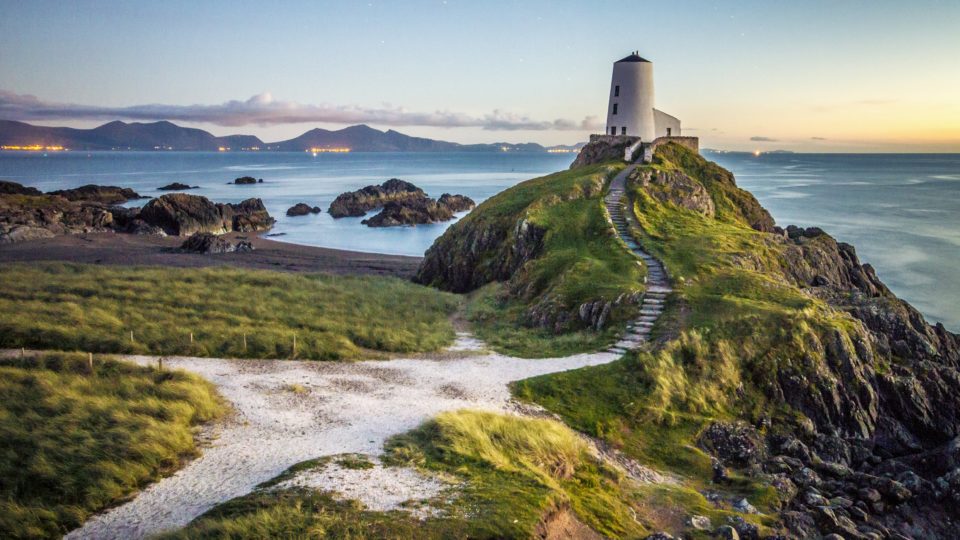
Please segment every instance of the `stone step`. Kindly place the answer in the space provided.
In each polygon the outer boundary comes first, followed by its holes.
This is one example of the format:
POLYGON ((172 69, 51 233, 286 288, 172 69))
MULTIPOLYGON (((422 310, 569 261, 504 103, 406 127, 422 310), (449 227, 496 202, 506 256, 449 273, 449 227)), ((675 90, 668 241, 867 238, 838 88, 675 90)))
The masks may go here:
POLYGON ((662 314, 662 309, 654 309, 642 308, 639 313, 642 315, 647 315, 658 316, 662 314))
POLYGON ((648 328, 650 328, 654 326, 654 322, 652 321, 641 321, 636 324, 637 327, 648 328))
POLYGON ((607 350, 608 353, 619 354, 625 354, 627 351, 627 349, 621 348, 614 346, 607 350))

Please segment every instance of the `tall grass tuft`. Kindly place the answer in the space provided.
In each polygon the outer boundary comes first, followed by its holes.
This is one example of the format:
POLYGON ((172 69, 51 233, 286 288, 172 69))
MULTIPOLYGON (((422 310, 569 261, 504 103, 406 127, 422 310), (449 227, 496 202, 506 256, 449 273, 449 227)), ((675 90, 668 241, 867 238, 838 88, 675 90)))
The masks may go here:
POLYGON ((192 426, 221 416, 226 408, 209 383, 182 371, 159 371, 96 357, 92 374, 86 355, 74 353, 49 353, 40 356, 0 360, 0 470, 0 538, 55 538, 78 526, 92 513, 122 500, 144 485, 175 469, 195 452, 192 426))

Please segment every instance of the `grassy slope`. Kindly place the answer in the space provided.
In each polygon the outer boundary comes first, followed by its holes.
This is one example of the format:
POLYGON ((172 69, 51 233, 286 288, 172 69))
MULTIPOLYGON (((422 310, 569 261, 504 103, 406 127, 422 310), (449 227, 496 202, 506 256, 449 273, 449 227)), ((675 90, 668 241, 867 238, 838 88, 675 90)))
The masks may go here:
MULTIPOLYGON (((411 465, 451 479, 457 484, 454 497, 441 495, 434 503, 442 512, 421 522, 405 512, 368 512, 356 503, 337 501, 327 494, 302 489, 262 490, 221 505, 170 538, 239 538, 296 537, 347 538, 532 538, 544 515, 558 508, 570 508, 590 527, 611 537, 643 537, 644 530, 631 519, 627 502, 632 496, 632 488, 613 471, 591 458, 583 442, 570 430, 556 421, 526 419, 483 412, 460 411, 441 415, 412 432, 394 438, 388 443, 385 461, 397 465, 411 465)), ((323 466, 323 461, 297 468, 323 466)))
POLYGON ((94 375, 89 372, 86 354, 50 354, 37 358, 0 360, 0 471, 0 536, 7 538, 58 538, 81 523, 93 512, 119 502, 145 484, 178 467, 183 459, 194 454, 193 425, 220 416, 225 408, 210 384, 184 372, 164 372, 96 358, 94 375))
POLYGON ((3 265, 0 286, 0 347, 27 347, 112 353, 167 354, 261 358, 293 358, 293 335, 297 336, 297 359, 350 359, 365 356, 363 349, 396 352, 436 350, 452 342, 454 333, 449 317, 459 303, 455 296, 392 278, 294 275, 287 273, 220 268, 207 269, 135 268, 57 264, 3 265), (247 349, 242 342, 246 333, 247 349))
MULTIPOLYGON (((815 370, 824 360, 822 342, 832 332, 849 330, 854 324, 850 318, 809 297, 783 278, 781 244, 768 234, 757 232, 748 226, 756 214, 755 200, 726 180, 722 169, 681 148, 670 145, 658 152, 655 168, 682 170, 705 186, 717 205, 715 219, 656 200, 634 185, 631 193, 643 231, 636 231, 645 247, 663 261, 677 289, 656 332, 677 336, 657 352, 635 352, 614 364, 536 378, 516 384, 516 393, 561 414, 573 427, 603 438, 641 460, 680 474, 687 480, 683 489, 649 494, 659 504, 652 504, 644 518, 662 528, 681 530, 684 525, 675 518, 710 506, 697 491, 711 485, 710 457, 693 445, 698 432, 711 421, 740 418, 756 423, 765 418, 773 419, 773 425, 789 428, 796 422, 798 414, 766 399, 762 389, 778 370, 815 370)), ((731 497, 742 493, 763 510, 773 510, 777 503, 772 489, 741 480, 725 487, 731 497)))
POLYGON ((618 241, 605 218, 602 205, 603 187, 610 176, 622 168, 616 164, 585 167, 553 174, 521 183, 489 199, 465 218, 461 227, 484 227, 493 225, 509 228, 522 219, 547 230, 541 255, 529 262, 506 283, 489 285, 475 293, 466 311, 480 337, 497 350, 510 354, 531 357, 555 356, 599 349, 619 334, 630 314, 626 309, 614 310, 611 323, 601 333, 583 329, 560 333, 531 326, 525 319, 533 306, 555 306, 562 311, 573 312, 584 302, 600 299, 613 300, 621 294, 642 291, 642 278, 645 271, 635 258, 618 241))

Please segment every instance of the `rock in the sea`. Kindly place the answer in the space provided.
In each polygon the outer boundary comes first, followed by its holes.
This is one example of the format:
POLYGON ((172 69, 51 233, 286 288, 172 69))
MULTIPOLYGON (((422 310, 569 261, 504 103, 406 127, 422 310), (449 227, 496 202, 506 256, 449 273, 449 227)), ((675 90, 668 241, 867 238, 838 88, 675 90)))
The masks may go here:
POLYGON ((158 188, 158 190, 167 191, 179 191, 183 190, 196 189, 200 186, 190 186, 190 185, 177 182, 172 183, 158 188))
POLYGON ((321 212, 321 208, 317 206, 312 207, 305 203, 298 203, 291 207, 286 211, 286 215, 291 217, 296 216, 301 216, 311 214, 311 213, 316 214, 321 212))
POLYGON ((0 180, 0 194, 23 195, 40 195, 44 194, 40 190, 31 187, 27 187, 15 182, 0 180))
POLYGON ((395 178, 387 181, 380 185, 371 185, 355 191, 340 194, 331 204, 328 211, 334 218, 347 217, 359 217, 373 209, 385 206, 388 202, 426 198, 426 194, 419 188, 408 182, 395 178))
POLYGON ((239 177, 235 179, 232 183, 236 185, 247 185, 259 183, 263 183, 263 179, 257 179, 253 177, 247 176, 242 176, 244 177, 239 177))
POLYGON ((224 238, 214 234, 201 232, 193 234, 181 245, 180 250, 185 252, 205 254, 216 254, 238 252, 248 252, 254 249, 251 243, 247 241, 240 241, 236 243, 231 242, 224 238))
POLYGON ((148 202, 140 212, 139 218, 148 224, 159 227, 167 234, 177 236, 188 236, 200 231, 218 234, 231 231, 250 232, 266 230, 272 227, 275 221, 266 210, 260 199, 249 199, 237 204, 220 204, 214 203, 205 197, 180 193, 175 193, 161 196, 148 202))
POLYGON ((475 207, 475 202, 470 198, 464 195, 444 193, 438 200, 438 204, 446 207, 453 212, 458 212, 470 210, 475 207))
POLYGON ((132 200, 146 198, 129 188, 123 188, 115 186, 102 186, 90 184, 75 188, 50 192, 49 195, 60 196, 71 201, 97 202, 105 205, 120 204, 132 200))
POLYGON ((406 199, 398 201, 391 201, 384 206, 381 212, 371 218, 361 222, 371 227, 384 227, 425 224, 447 221, 454 218, 454 212, 474 208, 474 203, 470 198, 462 195, 456 195, 444 194, 439 201, 426 197, 406 199))

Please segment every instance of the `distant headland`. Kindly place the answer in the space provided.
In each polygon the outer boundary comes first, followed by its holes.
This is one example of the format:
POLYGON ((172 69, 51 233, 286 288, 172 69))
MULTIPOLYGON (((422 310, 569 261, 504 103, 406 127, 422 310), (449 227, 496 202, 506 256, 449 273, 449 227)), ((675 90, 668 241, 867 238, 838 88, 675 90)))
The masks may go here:
POLYGON ((0 150, 17 151, 175 151, 235 152, 278 151, 321 153, 366 152, 530 152, 577 153, 583 144, 545 147, 536 143, 518 143, 463 144, 411 136, 392 130, 382 131, 360 124, 338 130, 312 129, 295 138, 268 144, 254 135, 233 135, 218 137, 204 130, 179 126, 167 121, 148 123, 113 121, 91 129, 38 126, 16 121, 0 120, 0 150))

